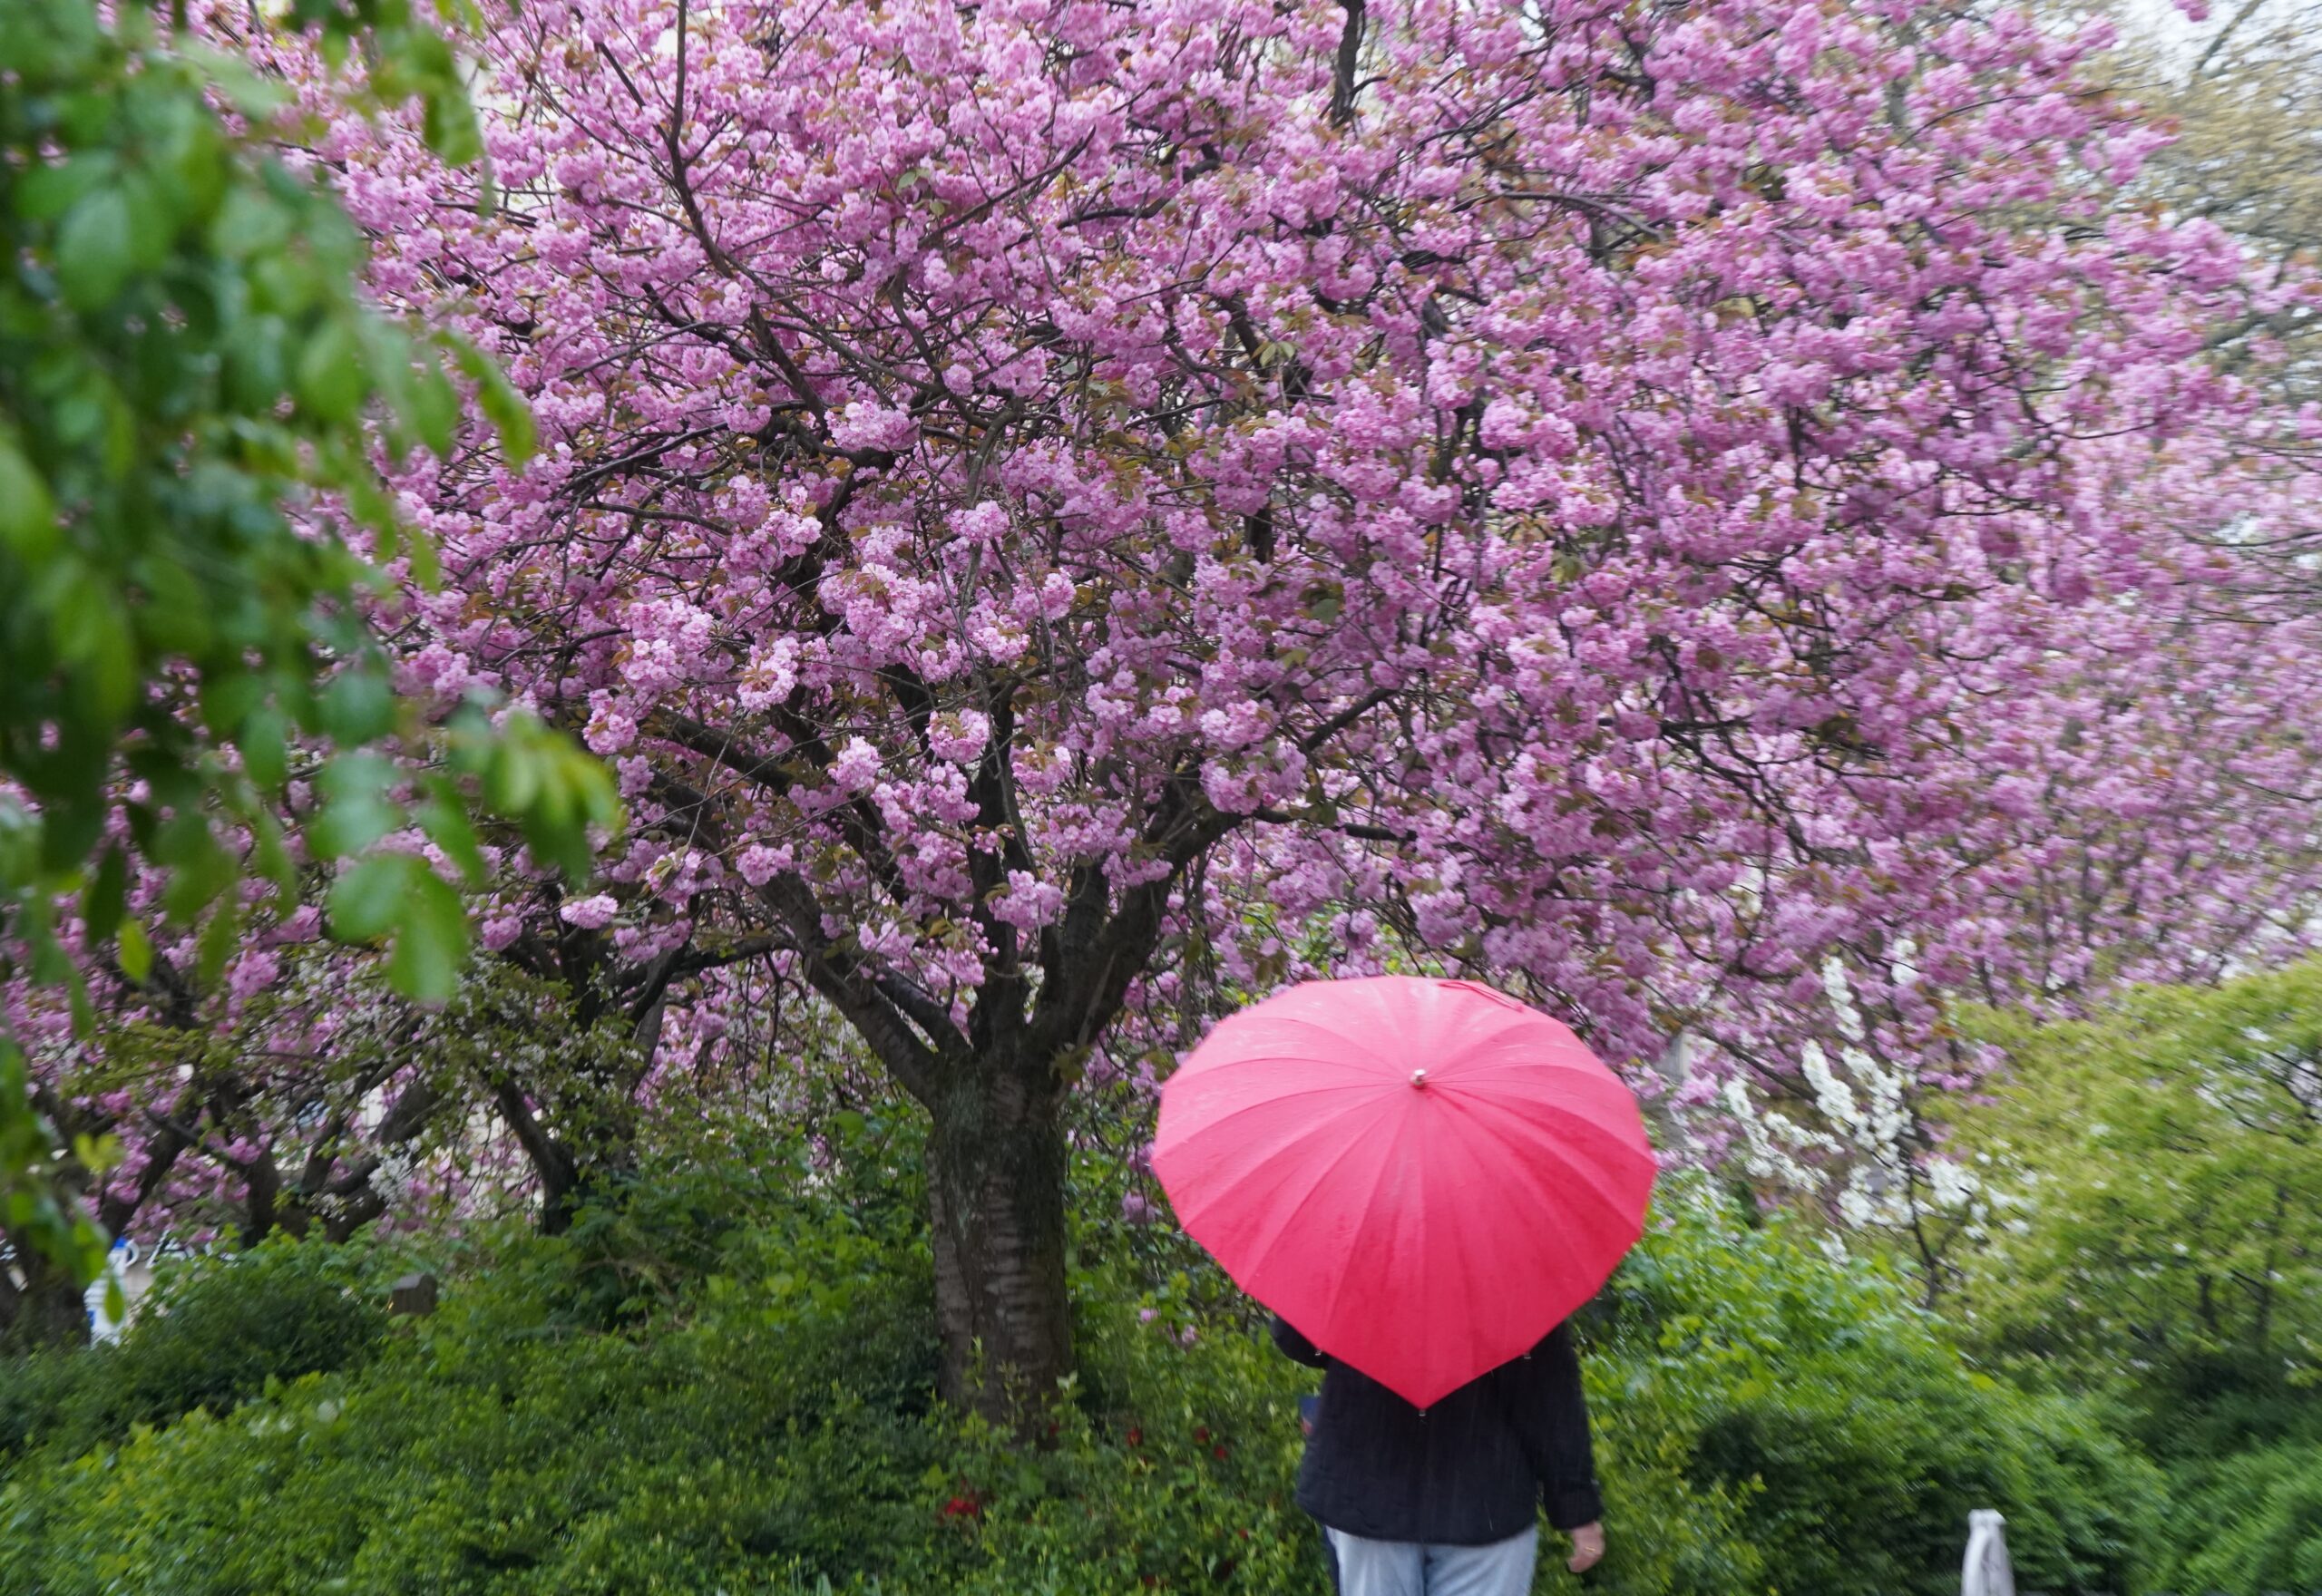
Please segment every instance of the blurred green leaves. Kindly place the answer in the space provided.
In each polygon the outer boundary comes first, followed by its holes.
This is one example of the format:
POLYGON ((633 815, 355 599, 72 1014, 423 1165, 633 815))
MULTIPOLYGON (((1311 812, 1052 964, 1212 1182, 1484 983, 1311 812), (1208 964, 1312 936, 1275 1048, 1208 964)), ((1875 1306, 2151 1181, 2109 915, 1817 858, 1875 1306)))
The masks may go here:
MULTIPOLYGON (((49 1128, 32 1107, 24 1054, 7 1036, 0 1034, 0 1222, 11 1234, 34 1237, 59 1265, 73 1270, 79 1280, 93 1279, 103 1265, 105 1240, 69 1200, 55 1177, 60 1151, 49 1128)), ((108 1139, 103 1144, 84 1142, 70 1151, 81 1169, 101 1172, 118 1160, 119 1148, 108 1139)))
MULTIPOLYGON (((336 934, 389 945, 393 984, 423 1001, 448 998, 470 942, 457 883, 482 881, 475 808, 512 822, 537 858, 579 875, 588 868, 590 828, 618 823, 618 802, 604 771, 538 719, 477 700, 438 726, 395 695, 387 659, 363 620, 367 596, 434 569, 431 550, 398 520, 372 454, 451 448, 465 386, 512 462, 532 449, 531 420, 512 385, 482 352, 452 333, 418 334, 379 315, 358 291, 364 242, 328 193, 219 121, 212 95, 252 119, 271 114, 284 96, 243 63, 173 34, 146 8, 121 6, 108 22, 85 0, 0 8, 0 930, 40 980, 78 980, 59 940, 55 904, 78 894, 90 952, 111 951, 132 980, 152 970, 158 930, 200 929, 198 966, 212 973, 233 953, 244 909, 268 883, 287 896, 301 870, 351 859, 330 900, 336 934), (141 922, 126 888, 158 872, 160 926, 141 922), (416 852, 372 852, 396 835, 425 837, 452 868, 442 873, 416 852)), ((292 0, 282 24, 308 32, 333 63, 361 51, 369 96, 383 105, 421 101, 430 145, 455 164, 482 155, 478 128, 450 46, 401 0, 292 0)), ((35 1191, 47 1140, 13 1075, 0 1086, 0 1173, 10 1198, 35 1191)), ((62 1257, 87 1254, 67 1208, 28 1195, 26 1231, 62 1257)))
POLYGON ((2125 1372, 2161 1451, 2194 1438, 2202 1408, 2287 1409, 2295 1382, 2322 1375, 2310 1348, 2322 1345, 2322 959, 2313 958, 2206 987, 2134 988, 2084 1019, 2042 1024, 2016 1016, 1975 1016, 1977 1038, 2004 1046, 2010 1064, 1980 1105, 1959 1107, 1950 1144, 1996 1170, 2001 1221, 1962 1261, 1962 1316, 1982 1349, 1995 1361, 2098 1379, 2125 1372))

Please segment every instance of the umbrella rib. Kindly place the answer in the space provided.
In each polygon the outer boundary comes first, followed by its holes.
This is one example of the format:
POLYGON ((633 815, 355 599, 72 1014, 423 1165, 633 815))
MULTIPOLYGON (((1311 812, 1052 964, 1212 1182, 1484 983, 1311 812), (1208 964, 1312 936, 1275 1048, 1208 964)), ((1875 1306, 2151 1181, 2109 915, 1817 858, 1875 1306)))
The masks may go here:
MULTIPOLYGON (((1371 1211, 1375 1206, 1412 1121, 1409 1115, 1396 1115, 1392 1138, 1385 1157, 1381 1158, 1371 1188, 1363 1200, 1352 1233, 1359 1238, 1367 1227, 1371 1211)), ((1336 1271, 1324 1317, 1326 1323, 1335 1324, 1340 1301, 1345 1289, 1351 1271, 1341 1268, 1336 1271)))
MULTIPOLYGON (((1280 1244, 1309 1199, 1364 1144, 1359 1138, 1350 1140, 1333 1158, 1315 1171, 1294 1202, 1282 1204, 1280 1218, 1273 1223, 1262 1242, 1254 1248, 1254 1256, 1246 1271, 1254 1279, 1263 1273, 1275 1248, 1280 1244)), ((1382 1163, 1381 1174, 1365 1203, 1366 1214, 1369 1203, 1374 1200, 1379 1184, 1383 1183, 1386 1164, 1382 1163)))
MULTIPOLYGON (((1585 1190, 1599 1210, 1616 1218, 1626 1210, 1617 1194, 1608 1192, 1596 1177, 1599 1172, 1585 1162, 1577 1161, 1555 1143, 1519 1143, 1503 1134, 1499 1121, 1446 1093, 1445 1102, 1458 1108, 1467 1124, 1506 1153, 1510 1168, 1533 1192, 1558 1208, 1571 1202, 1569 1197, 1540 1185, 1536 1166, 1542 1162, 1555 1164, 1577 1189, 1585 1190)), ((1629 1151, 1624 1144, 1615 1143, 1624 1152, 1629 1151)))
MULTIPOLYGON (((1563 1125, 1576 1128, 1627 1152, 1644 1152, 1649 1157, 1649 1149, 1637 1149, 1616 1134, 1600 1120, 1567 1105, 1535 1098, 1513 1106, 1495 1105, 1493 1113, 1482 1113, 1473 1106, 1469 1095, 1452 1086, 1442 1091, 1444 1101, 1457 1105, 1471 1120, 1488 1125, 1506 1121, 1521 1123, 1533 1116, 1560 1121, 1563 1125)), ((1570 1136, 1568 1130, 1556 1133, 1561 1136, 1570 1136)))
MULTIPOLYGON (((1243 1169, 1216 1184, 1205 1197, 1201 1206, 1205 1211, 1235 1192, 1245 1184, 1271 1172, 1272 1162, 1284 1147, 1313 1134, 1312 1126, 1300 1126, 1283 1139, 1283 1144, 1270 1149, 1264 1156, 1252 1158, 1243 1169)), ((1300 1203, 1311 1196, 1340 1165, 1363 1145, 1359 1139, 1350 1139, 1333 1158, 1317 1171, 1300 1195, 1300 1203)), ((1267 1104, 1247 1105, 1235 1113, 1250 1112, 1267 1104)), ((1284 1094, 1283 1100, 1291 1096, 1310 1094, 1284 1094)), ((1330 1090, 1317 1087, 1310 1091, 1330 1090)))
MULTIPOLYGON (((1264 1096, 1234 1106, 1210 1122, 1201 1117, 1201 1105, 1191 1106, 1181 1113, 1194 1116, 1194 1130, 1178 1130, 1174 1134, 1191 1138, 1204 1136, 1237 1115, 1301 1097, 1315 1097, 1322 1093, 1373 1093, 1380 1088, 1380 1076, 1369 1073, 1348 1081, 1334 1081, 1327 1085, 1295 1085, 1288 1090, 1268 1090, 1264 1096)), ((1305 1063, 1305 1060, 1277 1060, 1267 1058, 1251 1063, 1305 1063)))
MULTIPOLYGON (((1335 1093, 1354 1092, 1376 1093, 1381 1089, 1376 1079, 1361 1079, 1337 1084, 1303 1086, 1279 1092, 1231 1108, 1212 1119, 1198 1121, 1191 1131, 1179 1130, 1176 1133, 1188 1142, 1209 1135, 1219 1128, 1246 1114, 1260 1112, 1294 1100, 1335 1093)), ((1185 1111, 1190 1114, 1199 1114, 1198 1107, 1185 1111)))

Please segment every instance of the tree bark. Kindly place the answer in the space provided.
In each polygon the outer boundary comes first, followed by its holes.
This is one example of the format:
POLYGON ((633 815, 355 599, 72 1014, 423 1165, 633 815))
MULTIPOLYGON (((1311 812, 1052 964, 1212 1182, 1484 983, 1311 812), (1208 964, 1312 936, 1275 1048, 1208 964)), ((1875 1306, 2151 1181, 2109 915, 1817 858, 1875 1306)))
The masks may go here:
POLYGON ((531 1163, 539 1188, 541 1204, 536 1226, 543 1235, 560 1235, 569 1229, 583 1177, 578 1160, 564 1142, 551 1133, 533 1113, 522 1086, 509 1076, 498 1076, 490 1083, 497 1106, 531 1163))
POLYGON ((949 1077, 929 1103, 932 1123, 926 1163, 941 1360, 939 1387, 946 1400, 1020 1430, 1071 1366, 1071 1328, 1065 1266, 1067 1149, 1059 1117, 1062 1092, 1050 1059, 1018 1049, 1014 1056, 983 1056, 949 1077))

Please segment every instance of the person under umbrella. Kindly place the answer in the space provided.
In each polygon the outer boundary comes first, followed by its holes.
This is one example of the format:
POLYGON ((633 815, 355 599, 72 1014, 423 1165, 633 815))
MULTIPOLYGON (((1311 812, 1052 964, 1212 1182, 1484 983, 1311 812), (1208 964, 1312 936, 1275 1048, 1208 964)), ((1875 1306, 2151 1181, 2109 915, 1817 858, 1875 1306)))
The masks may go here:
POLYGON ((1335 1588, 1345 1596, 1522 1596, 1530 1590, 1537 1549, 1537 1515, 1544 1506, 1550 1526, 1572 1535, 1571 1570, 1583 1573, 1604 1556, 1605 1542, 1578 1362, 1568 1327, 1558 1325, 1533 1351, 1463 1386, 1428 1409, 1420 1409, 1359 1370, 1330 1358, 1278 1315, 1272 1329, 1277 1347, 1299 1363, 1325 1371, 1322 1392, 1313 1409, 1295 1495, 1300 1507, 1322 1525, 1335 1588))
POLYGON ((1559 1022, 1469 981, 1382 977, 1300 985, 1224 1020, 1165 1084, 1152 1163, 1182 1223, 1249 1294, 1275 1311, 1282 1349, 1325 1375, 1297 1495, 1324 1527, 1345 1596, 1523 1596, 1536 1560, 1537 1513, 1573 1534, 1576 1572, 1601 1559, 1605 1542, 1576 1355, 1566 1323, 1640 1237, 1657 1168, 1634 1095, 1559 1022))
MULTIPOLYGON (((1302 1437, 1311 1441, 1315 1417, 1319 1410, 1320 1401, 1319 1394, 1299 1397, 1298 1406, 1302 1437)), ((1326 1528, 1322 1531, 1322 1542, 1330 1579, 1330 1587, 1334 1596, 1343 1596, 1336 1552, 1326 1528)))

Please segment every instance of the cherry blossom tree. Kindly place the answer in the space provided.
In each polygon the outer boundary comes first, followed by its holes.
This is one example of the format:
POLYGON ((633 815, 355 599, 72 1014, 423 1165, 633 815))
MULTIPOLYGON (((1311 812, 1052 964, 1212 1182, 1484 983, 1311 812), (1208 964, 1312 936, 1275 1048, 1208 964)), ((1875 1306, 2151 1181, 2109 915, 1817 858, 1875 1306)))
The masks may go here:
MULTIPOLYGON (((483 934, 502 959, 554 962, 585 936, 595 974, 647 1015, 684 969, 757 963, 810 989, 930 1115, 929 1182, 947 1391, 997 1413, 1068 1367, 1062 1105, 1084 1071, 1152 1070, 1207 1020, 1214 972, 1244 986, 1402 959, 1484 972, 1556 1006, 1624 1065, 1693 1039, 1673 1095, 1710 1126, 1728 1090, 1786 1092, 1841 1120, 1805 1048, 1864 1057, 1907 1088, 1976 1074, 1942 1017, 1947 994, 2057 998, 2131 970, 2179 969, 2291 934, 2313 881, 2306 622, 2263 613, 2228 534, 2304 513, 2267 440, 2297 431, 2201 359, 2206 328, 2263 296, 2224 235, 2112 203, 2159 136, 2079 76, 2090 42, 1980 7, 1881 3, 1153 0, 563 0, 496 16, 475 41, 494 208, 393 122, 342 115, 314 151, 376 243, 376 291, 478 338, 532 400, 542 446, 519 467, 475 439, 396 478, 449 575, 398 613, 405 686, 449 697, 485 685, 576 729, 616 767, 634 821, 601 893, 512 882, 483 934)), ((285 44, 253 44, 332 115, 332 91, 285 44)))

